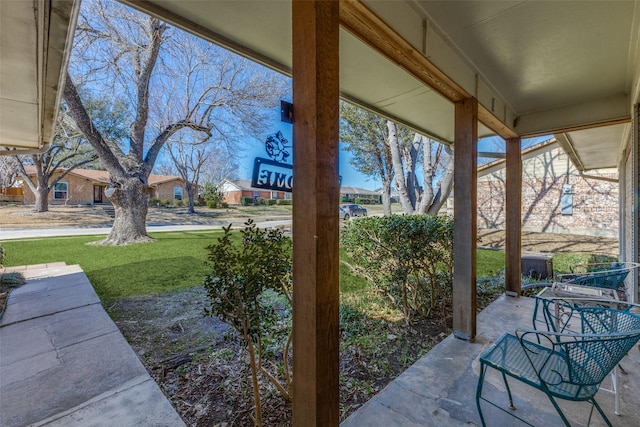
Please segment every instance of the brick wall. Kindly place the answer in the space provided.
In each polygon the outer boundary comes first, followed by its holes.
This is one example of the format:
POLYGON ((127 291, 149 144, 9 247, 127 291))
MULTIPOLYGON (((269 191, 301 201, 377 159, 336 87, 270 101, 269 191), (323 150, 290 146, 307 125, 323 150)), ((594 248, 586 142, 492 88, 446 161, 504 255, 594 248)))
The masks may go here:
MULTIPOLYGON (((567 157, 558 147, 523 161, 522 208, 523 230, 596 235, 618 237, 618 183, 582 177, 568 161, 567 157), (561 199, 563 188, 567 184, 571 185, 573 193, 573 214, 563 215, 561 211, 561 199)), ((503 228, 505 220, 505 171, 503 166, 494 169, 478 178, 478 227, 503 228)), ((618 174, 615 170, 590 171, 588 174, 604 178, 617 179, 618 174)))

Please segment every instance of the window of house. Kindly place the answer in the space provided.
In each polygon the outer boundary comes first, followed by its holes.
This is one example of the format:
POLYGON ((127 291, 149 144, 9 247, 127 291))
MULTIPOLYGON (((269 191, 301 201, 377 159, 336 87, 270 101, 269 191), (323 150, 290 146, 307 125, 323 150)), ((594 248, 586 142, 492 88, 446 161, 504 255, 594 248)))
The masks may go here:
POLYGON ((285 195, 285 200, 291 200, 292 198, 292 193, 288 192, 286 192, 285 195))
POLYGON ((273 191, 271 193, 271 199, 278 199, 278 197, 277 192, 273 191))
POLYGON ((176 186, 173 190, 173 196, 174 200, 183 200, 183 191, 182 187, 176 186))
POLYGON ((59 182, 54 185, 54 200, 67 200, 68 198, 68 183, 64 182, 59 182))

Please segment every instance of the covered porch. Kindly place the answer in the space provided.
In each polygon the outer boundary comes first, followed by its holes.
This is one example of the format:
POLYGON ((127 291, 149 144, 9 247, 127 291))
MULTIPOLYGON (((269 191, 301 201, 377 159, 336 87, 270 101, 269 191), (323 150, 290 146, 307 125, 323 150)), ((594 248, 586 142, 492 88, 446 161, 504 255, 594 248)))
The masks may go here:
MULTIPOLYGON (((535 299, 526 297, 512 298, 504 295, 478 314, 478 332, 473 343, 460 340, 451 335, 444 340, 343 422, 341 427, 352 427, 382 425, 389 427, 481 425, 475 401, 476 387, 480 368, 478 358, 504 331, 514 332, 516 328, 530 328, 535 299)), ((620 403, 620 415, 614 415, 614 394, 601 390, 596 394, 596 399, 614 426, 627 427, 636 426, 640 417, 640 351, 635 346, 620 363, 627 373, 619 375, 620 403)), ((564 425, 545 394, 510 378, 509 383, 514 396, 515 412, 535 426, 549 426, 564 425)), ((499 373, 490 369, 484 383, 483 394, 504 408, 508 406, 507 394, 499 373)), ((583 402, 570 402, 560 401, 560 406, 574 427, 587 425, 590 404, 583 402)), ((509 426, 525 425, 514 418, 482 402, 483 413, 488 426, 509 426)), ((606 426, 594 409, 591 426, 606 426)), ((608 378, 603 384, 606 389, 611 385, 608 378)))
MULTIPOLYGON (((476 316, 476 274, 477 138, 496 134, 506 140, 507 182, 506 292, 516 298, 521 292, 521 138, 554 133, 579 170, 616 166, 620 173, 620 260, 638 262, 640 179, 640 1, 547 2, 437 1, 402 0, 394 1, 253 1, 121 0, 124 2, 293 77, 294 159, 294 348, 294 425, 303 426, 339 424, 338 377, 339 237, 338 102, 341 97, 455 148, 454 336, 447 339, 451 352, 462 346, 469 351, 449 354, 452 360, 472 370, 470 355, 477 354, 492 337, 483 335, 514 327, 491 327, 484 315, 476 316)), ((45 149, 50 143, 80 0, 40 0, 33 2, 1 2, 2 72, 0 102, 0 146, 16 148, 25 154, 45 149)), ((502 298, 504 317, 528 300, 502 298)), ((635 302, 638 296, 638 274, 627 281, 628 297, 635 302)), ((428 425, 445 411, 431 411, 417 425, 428 425)), ((460 400, 432 399, 442 410, 460 400)), ((426 376, 423 380, 427 396, 437 396, 426 376)), ((476 408, 463 403, 460 408, 472 415, 476 408)), ((474 396, 467 383, 464 394, 474 396)))

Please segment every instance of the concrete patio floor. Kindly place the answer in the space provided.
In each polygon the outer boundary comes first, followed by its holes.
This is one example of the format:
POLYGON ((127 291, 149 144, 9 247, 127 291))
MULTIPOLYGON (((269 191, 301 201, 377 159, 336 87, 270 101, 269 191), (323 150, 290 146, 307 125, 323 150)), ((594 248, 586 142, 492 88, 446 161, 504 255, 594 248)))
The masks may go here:
MULTIPOLYGON (((479 355, 486 349, 505 331, 513 332, 517 328, 530 328, 534 304, 534 298, 512 298, 503 295, 478 315, 478 334, 475 342, 471 343, 449 336, 341 424, 342 427, 382 426, 388 427, 401 426, 467 426, 480 425, 480 420, 476 407, 475 396, 479 370, 479 355)), ((640 351, 635 345, 621 363, 626 373, 619 375, 620 399, 620 415, 614 415, 614 395, 601 389, 595 397, 614 426, 627 427, 636 427, 640 425, 640 351)), ((518 414, 533 425, 543 427, 564 425, 547 397, 541 392, 510 378, 509 383, 513 393, 518 414)), ((483 396, 507 406, 508 400, 501 376, 494 369, 489 369, 484 383, 483 396)), ((561 402, 560 405, 574 427, 587 425, 590 405, 584 402, 561 402)), ((485 402, 482 407, 487 425, 491 427, 520 426, 525 424, 493 407, 485 402)), ((591 426, 604 426, 604 422, 594 409, 591 426)), ((610 387, 608 378, 602 386, 610 387)))

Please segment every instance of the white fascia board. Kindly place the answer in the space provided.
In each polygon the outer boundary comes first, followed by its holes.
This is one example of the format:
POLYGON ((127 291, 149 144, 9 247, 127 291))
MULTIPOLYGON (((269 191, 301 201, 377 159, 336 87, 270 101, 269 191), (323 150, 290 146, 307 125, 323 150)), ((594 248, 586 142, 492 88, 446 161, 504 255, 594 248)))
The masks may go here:
POLYGON ((41 146, 48 144, 53 140, 57 115, 64 88, 69 60, 71 54, 76 25, 81 2, 80 0, 54 0, 42 2, 51 6, 45 9, 45 24, 47 28, 46 37, 43 41, 44 52, 39 52, 39 61, 45 61, 42 66, 42 81, 37 83, 45 90, 41 91, 42 95, 41 104, 41 146))
POLYGON ((536 136, 557 133, 568 130, 597 126, 603 124, 608 124, 630 120, 630 115, 628 96, 623 94, 594 101, 522 115, 518 117, 515 132, 524 137, 536 136))

